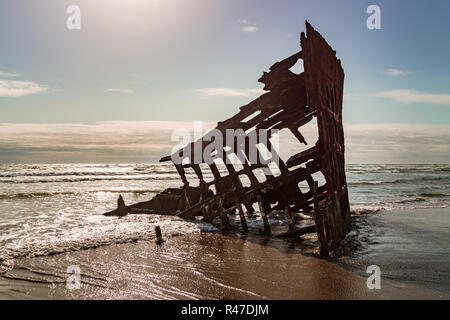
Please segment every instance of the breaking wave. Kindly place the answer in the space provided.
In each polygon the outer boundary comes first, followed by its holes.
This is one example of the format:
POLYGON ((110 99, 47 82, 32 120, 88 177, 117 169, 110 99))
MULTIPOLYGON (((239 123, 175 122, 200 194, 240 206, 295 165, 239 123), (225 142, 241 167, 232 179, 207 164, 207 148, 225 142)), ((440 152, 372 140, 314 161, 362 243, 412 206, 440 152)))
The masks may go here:
POLYGON ((92 193, 116 193, 125 194, 129 193, 136 194, 141 194, 158 193, 162 191, 162 189, 156 190, 132 190, 123 189, 119 190, 96 190, 77 192, 37 192, 27 193, 5 194, 0 194, 0 199, 26 199, 31 198, 50 197, 64 195, 72 195, 92 193))
MULTIPOLYGON (((100 214, 115 208, 118 194, 122 194, 127 204, 147 200, 154 194, 168 187, 180 187, 181 182, 174 168, 167 165, 151 164, 147 165, 141 164, 59 165, 0 165, 0 257, 0 271, 9 267, 13 258, 46 255, 91 248, 104 245, 154 239, 154 225, 161 225, 164 237, 168 237, 202 231, 209 232, 217 230, 211 225, 197 222, 187 222, 176 217, 160 216, 130 215, 120 219, 116 217, 105 217, 100 214)), ((347 179, 351 208, 354 214, 369 214, 384 210, 449 207, 450 203, 450 165, 348 165, 347 170, 347 179)), ((260 227, 262 221, 249 221, 249 227, 260 227)), ((195 174, 188 174, 188 179, 196 178, 195 174)))
POLYGON ((348 185, 374 185, 389 184, 393 184, 401 182, 398 180, 389 180, 381 181, 377 180, 375 181, 360 181, 348 182, 348 185))
POLYGON ((100 216, 92 217, 90 223, 85 220, 85 225, 72 227, 60 232, 52 231, 52 225, 44 229, 36 229, 30 230, 28 237, 17 237, 2 245, 0 249, 0 264, 4 264, 11 259, 18 258, 43 256, 94 248, 107 245, 134 242, 144 240, 151 240, 155 239, 154 228, 157 225, 161 227, 164 237, 170 237, 200 232, 210 232, 216 230, 213 226, 199 222, 189 222, 177 217, 152 215, 153 216, 135 215, 130 215, 122 218, 113 217, 113 218, 100 216), (97 220, 97 223, 92 223, 92 219, 97 220))
POLYGON ((442 193, 420 193, 419 195, 420 197, 431 198, 432 198, 449 197, 450 195, 450 194, 442 193))
POLYGON ((16 180, 12 179, 5 180, 1 179, 0 183, 22 184, 27 183, 50 183, 61 182, 63 183, 91 181, 113 181, 111 180, 120 181, 143 181, 151 179, 154 180, 174 180, 178 178, 174 176, 160 176, 156 175, 152 176, 137 176, 136 177, 130 176, 102 176, 100 177, 94 176, 82 178, 75 177, 71 178, 59 177, 44 179, 16 180))

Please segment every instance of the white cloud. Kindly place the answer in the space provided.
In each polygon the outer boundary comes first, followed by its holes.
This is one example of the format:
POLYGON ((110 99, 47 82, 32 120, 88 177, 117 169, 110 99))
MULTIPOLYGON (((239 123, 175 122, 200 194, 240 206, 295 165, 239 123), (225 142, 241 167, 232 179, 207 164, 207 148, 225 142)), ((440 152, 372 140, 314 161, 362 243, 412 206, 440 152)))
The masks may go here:
POLYGON ((258 27, 257 26, 249 25, 247 26, 241 26, 241 30, 246 33, 252 33, 257 31, 258 29, 258 27))
POLYGON ((256 23, 251 22, 246 19, 240 19, 236 22, 240 25, 240 29, 245 33, 252 33, 258 31, 258 26, 257 28, 256 23))
POLYGON ((396 77, 403 76, 407 75, 409 72, 404 70, 396 69, 388 69, 387 72, 388 75, 396 77))
POLYGON ((134 93, 134 90, 127 88, 110 88, 105 91, 110 92, 128 93, 134 93))
POLYGON ((248 24, 249 24, 249 21, 248 20, 244 18, 245 19, 239 19, 236 21, 240 24, 245 24, 243 25, 248 24))
MULTIPOLYGON (((76 123, 43 124, 21 123, 0 123, 0 162, 89 162, 158 162, 161 157, 170 154, 173 147, 181 141, 171 141, 172 134, 175 130, 184 129, 188 132, 193 132, 193 122, 149 121, 103 121, 90 124, 76 123)), ((202 122, 203 132, 216 126, 216 122, 202 122)))
MULTIPOLYGON (((160 157, 170 154, 172 149, 179 141, 171 141, 172 132, 177 129, 184 128, 191 133, 193 129, 193 122, 139 121, 134 122, 124 121, 107 121, 90 124, 76 123, 44 124, 20 124, 0 123, 0 162, 115 162, 158 162, 160 157)), ((346 157, 347 163, 448 163, 450 151, 450 125, 388 123, 384 124, 345 124, 346 157)), ((301 145, 291 137, 286 147, 284 138, 280 137, 281 156, 289 155, 314 145, 317 134, 317 128, 312 122, 300 129, 308 142, 308 146, 301 145)), ((216 122, 202 122, 204 132, 214 127, 216 122)))
MULTIPOLYGON (((344 124, 345 146, 346 163, 449 163, 450 146, 447 141, 450 141, 450 125, 424 124, 396 123, 380 123, 376 124, 344 124)), ((304 150, 314 145, 317 139, 317 128, 312 121, 308 124, 300 129, 300 131, 308 142, 308 146, 300 145, 292 135, 288 135, 289 141, 283 135, 283 130, 280 136, 280 154, 283 159, 287 159, 291 155, 296 152, 304 150)))
POLYGON ((402 103, 410 104, 415 103, 425 103, 430 104, 445 105, 450 106, 450 94, 437 94, 410 90, 402 89, 400 90, 396 90, 386 91, 380 92, 376 94, 377 97, 386 98, 402 103))
POLYGON ((450 146, 447 141, 450 141, 450 125, 398 123, 383 123, 381 124, 352 124, 344 126, 346 142, 346 158, 348 163, 448 163, 450 151, 450 146))
POLYGON ((19 73, 15 73, 5 72, 0 71, 0 77, 17 77, 21 75, 19 73))
POLYGON ((47 91, 48 87, 44 85, 41 85, 37 83, 29 81, 24 81, 2 80, 0 78, 0 97, 20 97, 47 91))
POLYGON ((261 94, 265 92, 261 89, 246 89, 226 88, 205 88, 201 89, 198 89, 192 90, 204 96, 221 96, 242 97, 246 97, 261 94))

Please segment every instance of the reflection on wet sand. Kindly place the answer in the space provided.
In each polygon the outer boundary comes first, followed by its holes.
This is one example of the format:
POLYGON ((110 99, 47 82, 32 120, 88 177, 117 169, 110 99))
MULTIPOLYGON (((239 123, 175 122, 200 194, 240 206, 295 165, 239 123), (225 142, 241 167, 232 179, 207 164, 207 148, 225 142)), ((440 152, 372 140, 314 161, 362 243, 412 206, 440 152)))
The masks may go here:
POLYGON ((316 299, 443 298, 442 294, 392 281, 383 280, 381 290, 368 290, 366 284, 366 278, 346 270, 334 262, 302 254, 297 246, 275 239, 267 239, 265 246, 262 238, 249 236, 245 241, 237 237, 214 234, 193 234, 170 238, 161 245, 148 241, 108 246, 51 256, 16 260, 16 266, 0 282, 0 298, 104 299, 316 299), (70 265, 78 265, 81 270, 81 290, 67 290, 66 285, 66 268, 70 265))

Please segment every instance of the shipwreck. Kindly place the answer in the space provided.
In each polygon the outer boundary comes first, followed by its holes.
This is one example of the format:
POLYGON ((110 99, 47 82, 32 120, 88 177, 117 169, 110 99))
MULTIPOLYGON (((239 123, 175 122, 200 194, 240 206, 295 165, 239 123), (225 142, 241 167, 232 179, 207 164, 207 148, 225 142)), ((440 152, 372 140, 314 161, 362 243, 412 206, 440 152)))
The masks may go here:
POLYGON ((236 136, 234 142, 224 145, 225 152, 215 152, 216 157, 223 161, 227 174, 220 171, 216 162, 195 162, 193 149, 200 146, 202 153, 212 143, 210 139, 200 139, 189 144, 175 153, 181 161, 174 161, 174 154, 161 158, 161 162, 172 161, 184 186, 178 188, 169 188, 158 194, 150 200, 126 206, 121 196, 118 201, 118 208, 104 215, 149 214, 176 215, 184 219, 192 220, 200 218, 209 221, 219 218, 224 229, 229 227, 228 215, 233 212, 239 215, 242 233, 248 232, 246 217, 252 216, 255 212, 254 205, 258 205, 265 226, 260 232, 265 235, 271 235, 271 228, 266 215, 273 210, 282 210, 290 220, 289 233, 298 236, 305 233, 317 232, 321 255, 326 255, 337 248, 351 228, 351 220, 345 171, 344 138, 342 115, 344 72, 336 53, 310 24, 306 21, 306 34, 301 32, 300 51, 270 67, 258 81, 264 84, 265 93, 241 108, 236 115, 217 124, 216 129, 225 135, 227 129, 241 129, 242 136, 236 136), (272 154, 276 152, 271 145, 270 139, 260 139, 262 135, 268 136, 273 129, 288 129, 300 143, 308 145, 300 129, 315 118, 317 122, 318 141, 307 149, 292 155, 285 162, 277 156, 278 175, 273 174, 273 167, 262 161, 250 161, 248 145, 263 143, 272 154), (307 228, 296 228, 293 213, 300 211, 312 215, 315 225, 307 228), (198 186, 191 185, 186 174, 187 170, 193 171, 199 180, 198 186), (297 74, 289 70, 299 61, 303 61, 303 73, 297 74), (312 176, 320 171, 326 180, 322 186, 312 176), (237 166, 228 161, 233 154, 241 159, 241 165, 237 166), (264 169, 265 180, 261 182, 255 173, 256 169, 264 169), (305 181, 309 190, 302 190, 298 185, 305 181), (205 180, 206 171, 214 178, 210 181, 205 180), (244 185, 243 177, 249 182, 244 185))

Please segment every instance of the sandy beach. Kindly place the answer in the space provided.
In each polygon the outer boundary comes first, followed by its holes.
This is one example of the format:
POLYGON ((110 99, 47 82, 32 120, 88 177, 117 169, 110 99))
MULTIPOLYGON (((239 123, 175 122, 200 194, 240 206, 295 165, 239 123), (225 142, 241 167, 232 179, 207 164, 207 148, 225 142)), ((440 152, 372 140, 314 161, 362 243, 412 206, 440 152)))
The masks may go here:
MULTIPOLYGON (((418 271, 425 256, 416 261, 409 258, 416 255, 412 247, 419 248, 420 240, 415 244, 401 234, 395 239, 387 226, 377 228, 383 224, 391 224, 393 220, 401 221, 401 217, 406 218, 407 212, 398 211, 363 217, 373 225, 371 238, 351 254, 339 259, 321 259, 313 255, 303 245, 282 240, 251 235, 246 240, 237 235, 228 235, 200 233, 167 238, 161 246, 152 241, 139 241, 135 243, 118 244, 43 257, 16 259, 14 268, 0 279, 0 298, 5 299, 205 299, 449 299, 448 283, 434 285, 432 277, 425 276, 427 271, 436 273, 435 261, 428 259, 425 270, 418 271), (366 284, 367 276, 364 272, 364 265, 379 262, 382 272, 381 290, 369 290, 366 284), (66 289, 66 268, 71 265, 78 265, 81 270, 81 288, 77 290, 66 289), (397 272, 411 270, 410 279, 400 277, 397 272), (397 246, 379 250, 379 246, 385 246, 392 241, 397 242, 397 246)), ((448 258, 445 246, 438 247, 429 240, 422 245, 435 247, 433 252, 429 252, 430 257, 441 251, 440 260, 448 258)), ((446 209, 426 209, 419 216, 429 215, 447 217, 450 210, 446 209)), ((367 236, 366 222, 357 221, 356 232, 361 239, 367 236)), ((440 275, 448 282, 448 267, 443 266, 440 275)), ((439 224, 445 233, 450 227, 439 224)), ((416 220, 408 218, 408 225, 416 220)))
MULTIPOLYGON (((180 182, 175 169, 165 164, 102 165, 4 165, 0 186, 0 232, 0 272, 7 272, 0 277, 0 299, 272 299, 448 299, 450 292, 450 252, 447 247, 450 236, 450 208, 448 204, 448 165, 349 165, 347 171, 352 209, 360 214, 353 215, 353 226, 343 250, 333 259, 326 260, 316 257, 317 240, 314 235, 295 242, 255 235, 263 224, 258 214, 248 221, 251 234, 243 240, 239 232, 226 236, 216 233, 218 229, 207 223, 185 221, 176 217, 153 215, 130 215, 120 218, 101 215, 116 205, 118 194, 122 194, 127 203, 145 201, 168 186, 177 187, 180 182), (67 267, 73 265, 80 267, 82 286, 80 290, 66 289, 67 267), (381 270, 381 290, 368 290, 366 268, 377 264, 381 270), (159 246, 155 244, 155 228, 161 226, 165 242, 159 246)), ((287 230, 286 218, 273 216, 270 220, 274 232, 287 230)), ((240 223, 237 215, 231 219, 239 229, 240 223)), ((311 224, 310 218, 301 223, 311 224)))

